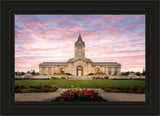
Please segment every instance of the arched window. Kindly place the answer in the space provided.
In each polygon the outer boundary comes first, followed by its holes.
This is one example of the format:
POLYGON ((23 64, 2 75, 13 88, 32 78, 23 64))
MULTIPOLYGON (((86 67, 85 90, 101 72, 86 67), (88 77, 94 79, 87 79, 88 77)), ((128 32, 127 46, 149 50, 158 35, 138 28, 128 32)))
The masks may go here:
POLYGON ((60 73, 65 73, 64 70, 64 68, 60 68, 60 73))
POLYGON ((99 73, 100 72, 100 68, 96 68, 95 71, 95 73, 99 73))

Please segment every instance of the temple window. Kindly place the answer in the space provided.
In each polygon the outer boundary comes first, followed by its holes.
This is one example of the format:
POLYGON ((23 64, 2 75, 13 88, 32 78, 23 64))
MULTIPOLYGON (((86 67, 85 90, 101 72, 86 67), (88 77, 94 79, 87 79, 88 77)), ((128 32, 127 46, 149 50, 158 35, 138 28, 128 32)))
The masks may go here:
POLYGON ((108 68, 108 74, 111 75, 112 71, 111 73, 111 68, 108 68))
POLYGON ((64 70, 64 68, 60 68, 60 73, 65 73, 64 70))
POLYGON ((118 73, 118 68, 115 68, 114 73, 116 76, 118 73))
POLYGON ((100 72, 100 68, 96 68, 95 71, 95 73, 99 73, 100 72))

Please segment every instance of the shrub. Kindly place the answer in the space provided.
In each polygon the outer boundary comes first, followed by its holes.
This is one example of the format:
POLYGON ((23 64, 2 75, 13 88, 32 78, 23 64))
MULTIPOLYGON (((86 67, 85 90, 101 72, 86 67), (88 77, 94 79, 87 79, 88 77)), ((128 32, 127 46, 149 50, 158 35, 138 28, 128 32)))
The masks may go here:
POLYGON ((122 90, 124 88, 122 87, 117 87, 117 89, 122 90))
POLYGON ((69 73, 64 73, 67 75, 72 75, 69 73))
POLYGON ((52 92, 57 90, 59 88, 55 87, 52 87, 48 85, 40 85, 42 84, 40 81, 38 86, 33 86, 32 84, 28 83, 24 85, 19 86, 19 84, 17 83, 15 83, 15 92, 18 93, 23 92, 21 93, 30 92, 50 92, 51 91, 52 92))
POLYGON ((40 86, 35 86, 36 89, 41 89, 42 88, 41 84, 40 86))
POLYGON ((20 88, 20 86, 18 85, 16 85, 15 88, 16 89, 20 88))
POLYGON ((129 72, 122 72, 121 75, 123 75, 128 76, 129 74, 129 72))
POLYGON ((109 79, 109 76, 105 76, 107 77, 104 77, 104 79, 109 79))
POLYGON ((67 75, 64 73, 54 73, 54 75, 67 75))
POLYGON ((22 78, 15 78, 15 80, 26 80, 31 79, 29 77, 26 77, 22 78))
POLYGON ((90 73, 87 75, 94 75, 94 73, 90 73))
POLYGON ((51 78, 31 78, 31 80, 49 80, 51 78))
POLYGON ((48 85, 44 85, 44 87, 46 87, 50 88, 52 87, 48 85))
POLYGON ((98 79, 96 80, 101 79, 99 80, 105 79, 109 79, 109 76, 105 76, 107 77, 93 77, 93 79, 98 79))
POLYGON ((96 75, 106 75, 106 73, 100 72, 96 73, 94 74, 96 75))
POLYGON ((139 76, 140 76, 140 72, 136 72, 136 75, 139 76))
POLYGON ((136 91, 138 90, 138 87, 134 87, 133 90, 136 91))
POLYGON ((15 78, 15 80, 25 80, 22 78, 15 78))
POLYGON ((51 77, 51 79, 57 79, 57 77, 51 77))
POLYGON ((65 79, 66 81, 66 78, 65 77, 61 77, 61 79, 65 79))
POLYGON ((94 79, 104 79, 101 77, 94 77, 94 79))

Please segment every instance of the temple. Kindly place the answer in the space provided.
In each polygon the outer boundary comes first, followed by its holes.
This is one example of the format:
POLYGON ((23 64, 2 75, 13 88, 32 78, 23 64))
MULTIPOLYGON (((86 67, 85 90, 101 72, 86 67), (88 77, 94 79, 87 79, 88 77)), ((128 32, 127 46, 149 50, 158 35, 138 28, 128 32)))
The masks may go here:
POLYGON ((56 73, 67 73, 73 75, 71 76, 76 76, 80 77, 87 76, 94 73, 106 73, 108 75, 120 75, 121 68, 121 64, 120 64, 116 62, 92 62, 92 60, 88 58, 85 57, 85 43, 82 39, 80 32, 79 35, 78 39, 75 43, 75 56, 67 61, 68 62, 44 62, 39 64, 39 71, 41 75, 52 75, 56 73))

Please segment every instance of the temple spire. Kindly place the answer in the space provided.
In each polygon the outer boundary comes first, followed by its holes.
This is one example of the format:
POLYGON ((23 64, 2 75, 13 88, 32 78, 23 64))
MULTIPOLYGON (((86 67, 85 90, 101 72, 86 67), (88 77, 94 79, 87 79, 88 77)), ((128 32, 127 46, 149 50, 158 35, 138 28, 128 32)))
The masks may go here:
POLYGON ((79 32, 79 36, 77 42, 74 43, 76 44, 80 41, 83 45, 84 43, 82 39, 80 31, 79 32))
POLYGON ((85 57, 85 44, 82 39, 80 31, 79 32, 79 33, 77 41, 75 43, 75 57, 85 57))

